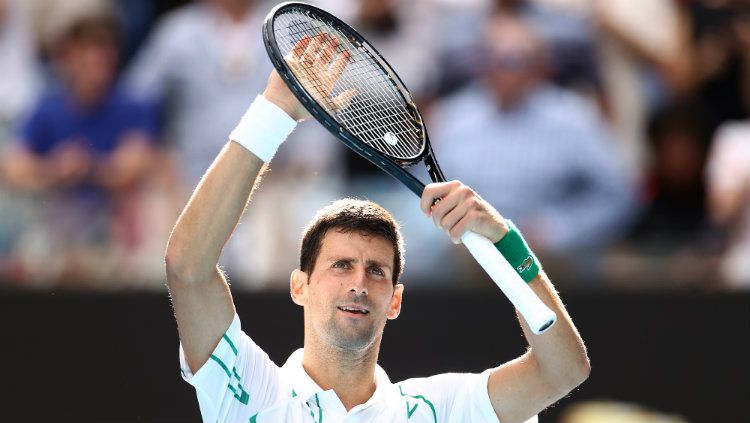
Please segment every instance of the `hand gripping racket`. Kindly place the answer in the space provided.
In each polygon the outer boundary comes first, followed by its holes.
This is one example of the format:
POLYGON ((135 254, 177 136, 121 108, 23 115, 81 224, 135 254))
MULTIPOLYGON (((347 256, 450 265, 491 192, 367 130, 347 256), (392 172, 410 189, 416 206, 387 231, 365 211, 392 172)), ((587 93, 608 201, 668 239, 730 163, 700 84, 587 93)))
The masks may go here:
MULTIPOLYGON (((347 146, 405 185, 420 198, 426 185, 404 169, 423 160, 433 182, 446 182, 445 178, 435 158, 420 114, 404 84, 383 57, 359 34, 349 26, 329 13, 305 3, 290 2, 277 5, 266 17, 263 27, 263 38, 267 52, 279 75, 310 114, 347 146)), ((539 334, 549 328, 556 320, 556 315, 540 300, 487 238, 469 231, 460 238, 462 242, 525 319, 534 333, 539 334)))

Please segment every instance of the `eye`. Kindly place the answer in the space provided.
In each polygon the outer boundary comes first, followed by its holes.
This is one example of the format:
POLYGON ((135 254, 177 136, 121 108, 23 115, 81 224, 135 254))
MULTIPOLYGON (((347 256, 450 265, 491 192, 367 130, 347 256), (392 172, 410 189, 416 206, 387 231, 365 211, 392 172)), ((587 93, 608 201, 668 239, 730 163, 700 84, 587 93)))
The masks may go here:
POLYGON ((369 268, 370 272, 378 276, 383 277, 385 276, 385 274, 383 270, 379 267, 375 266, 373 266, 369 268))
POLYGON ((332 267, 334 268, 345 269, 349 268, 350 267, 350 263, 348 261, 340 260, 334 263, 332 267))

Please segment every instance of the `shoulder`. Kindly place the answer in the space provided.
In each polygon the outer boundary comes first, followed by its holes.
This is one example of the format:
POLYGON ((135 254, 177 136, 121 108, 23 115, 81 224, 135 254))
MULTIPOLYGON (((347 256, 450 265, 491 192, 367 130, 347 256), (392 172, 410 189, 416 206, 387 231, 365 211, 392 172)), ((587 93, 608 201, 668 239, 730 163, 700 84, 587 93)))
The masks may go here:
POLYGON ((490 402, 487 387, 488 378, 491 368, 481 373, 450 373, 440 374, 428 377, 409 379, 396 384, 400 394, 415 403, 419 401, 436 413, 437 421, 450 421, 497 422, 497 417, 490 402))
POLYGON ((438 416, 443 417, 438 420, 444 420, 450 413, 453 408, 458 394, 466 388, 479 375, 475 374, 451 373, 445 373, 432 376, 408 379, 395 384, 395 386, 400 396, 415 403, 421 402, 428 408, 436 412, 438 416))

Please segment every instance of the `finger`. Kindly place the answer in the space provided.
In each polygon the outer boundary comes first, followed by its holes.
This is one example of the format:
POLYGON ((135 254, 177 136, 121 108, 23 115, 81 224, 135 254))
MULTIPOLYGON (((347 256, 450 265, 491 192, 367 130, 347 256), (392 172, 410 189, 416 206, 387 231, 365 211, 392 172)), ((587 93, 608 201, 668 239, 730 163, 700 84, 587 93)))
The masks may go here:
POLYGON ((322 47, 325 34, 319 34, 312 38, 312 39, 307 46, 303 54, 302 61, 304 63, 307 65, 312 65, 316 58, 316 56, 322 47))
POLYGON ((455 223, 448 232, 452 242, 455 244, 460 244, 463 234, 470 230, 474 220, 473 214, 471 211, 467 211, 459 221, 455 223))
POLYGON ((431 216, 435 226, 442 229, 441 224, 442 219, 461 203, 461 198, 457 190, 451 190, 436 203, 431 208, 431 216))
POLYGON ((471 208, 471 204, 468 202, 461 202, 441 218, 440 222, 440 226, 451 238, 454 243, 458 243, 460 236, 454 238, 454 232, 456 229, 458 223, 465 218, 468 212, 471 208))
POLYGON ((321 51, 317 54, 317 58, 313 66, 319 67, 321 69, 327 69, 331 61, 336 54, 337 49, 339 45, 339 40, 334 37, 328 36, 323 42, 321 51))
POLYGON ((343 72, 345 68, 349 62, 351 54, 348 50, 343 50, 333 62, 331 66, 329 71, 329 75, 332 81, 336 82, 343 72))
POLYGON ((461 184, 456 181, 447 182, 433 183, 426 186, 421 196, 420 207, 425 214, 429 216, 431 213, 431 209, 435 201, 447 196, 450 191, 457 188, 461 184))
POLYGON ((343 110, 349 107, 353 98, 357 95, 357 89, 350 89, 343 92, 336 97, 333 101, 337 111, 343 110))
POLYGON ((291 51, 292 55, 292 58, 296 59, 300 59, 303 54, 308 46, 311 40, 310 36, 305 36, 296 43, 291 51))

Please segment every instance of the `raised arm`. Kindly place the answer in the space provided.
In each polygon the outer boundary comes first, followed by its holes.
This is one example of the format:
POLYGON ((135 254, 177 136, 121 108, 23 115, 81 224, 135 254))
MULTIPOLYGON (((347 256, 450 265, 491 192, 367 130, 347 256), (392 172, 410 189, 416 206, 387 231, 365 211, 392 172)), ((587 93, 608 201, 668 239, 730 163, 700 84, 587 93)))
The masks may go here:
MULTIPOLYGON (((278 145, 285 137, 284 128, 293 128, 294 122, 308 118, 309 114, 288 89, 277 73, 273 70, 263 95, 257 102, 263 103, 267 101, 273 104, 254 109, 254 103, 202 179, 176 223, 169 240, 165 259, 168 283, 178 325, 179 336, 191 371, 195 373, 206 361, 231 323, 234 313, 234 307, 229 287, 217 264, 222 250, 232 233, 249 201, 253 188, 257 186, 265 168, 264 159, 269 160, 278 145), (265 115, 253 115, 254 110, 265 115)), ((347 51, 330 66, 339 42, 325 35, 300 40, 286 59, 290 64, 311 72, 329 72, 330 84, 323 94, 328 94, 343 70, 349 56, 347 51)))
MULTIPOLYGON (((236 142, 230 140, 223 148, 198 185, 172 231, 168 244, 165 258, 168 284, 178 326, 179 336, 190 368, 194 373, 204 364, 230 324, 234 314, 234 307, 229 287, 224 276, 217 266, 221 251, 231 235, 249 201, 252 191, 259 182, 265 167, 264 161, 236 142)), ((274 70, 263 96, 295 120, 305 117, 300 112, 300 107, 274 70)))
MULTIPOLYGON (((541 335, 534 335, 519 314, 521 326, 530 347, 525 354, 494 369, 489 377, 488 390, 493 407, 500 421, 504 423, 524 422, 564 396, 581 383, 588 377, 590 367, 584 344, 558 295, 544 272, 540 272, 529 284, 542 301, 556 313, 558 318, 554 326, 541 335)), ((495 243, 501 240, 510 229, 499 213, 467 186, 457 181, 427 185, 423 194, 421 204, 422 210, 432 218, 437 226, 446 231, 453 241, 458 243, 462 234, 468 229, 485 236, 495 243), (433 207, 434 199, 442 199, 433 207)))

